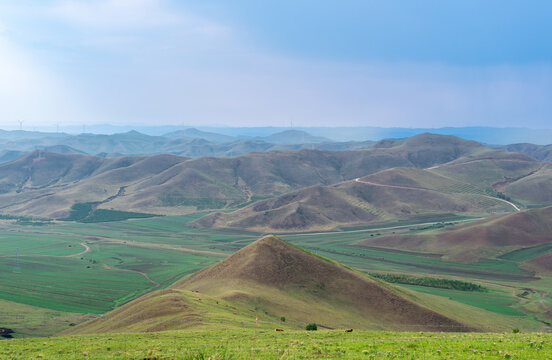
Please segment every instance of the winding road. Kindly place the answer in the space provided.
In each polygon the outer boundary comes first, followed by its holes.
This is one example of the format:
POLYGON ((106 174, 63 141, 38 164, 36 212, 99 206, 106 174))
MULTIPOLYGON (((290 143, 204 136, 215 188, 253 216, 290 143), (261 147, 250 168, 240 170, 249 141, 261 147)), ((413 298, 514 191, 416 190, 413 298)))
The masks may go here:
POLYGON ((154 286, 147 291, 150 291, 160 286, 160 283, 156 282, 155 280, 151 279, 149 275, 143 272, 135 270, 125 269, 118 268, 110 266, 106 264, 102 264, 103 267, 108 270, 121 271, 130 272, 138 274, 142 276, 150 282, 150 283, 154 286))
POLYGON ((64 255, 57 255, 37 254, 28 254, 8 255, 4 255, 0 256, 0 258, 13 257, 18 257, 16 256, 23 257, 49 257, 64 258, 77 257, 82 255, 90 251, 90 247, 84 243, 79 243, 86 249, 76 254, 64 255))
MULTIPOLYGON (((402 189, 413 190, 432 192, 439 193, 443 193, 436 190, 426 188, 409 186, 394 185, 377 183, 364 180, 359 179, 361 178, 356 178, 354 181, 356 182, 374 186, 386 187, 402 189)), ((507 204, 514 208, 517 213, 522 210, 513 203, 504 199, 499 198, 487 195, 479 194, 472 194, 502 202, 507 204)))
POLYGON ((84 246, 85 250, 75 254, 63 256, 64 257, 77 257, 82 255, 90 251, 90 247, 84 243, 80 243, 80 245, 84 246))
MULTIPOLYGON (((292 237, 323 235, 349 233, 369 232, 389 230, 418 227, 421 226, 428 226, 442 223, 442 221, 435 221, 433 222, 417 223, 402 225, 392 226, 388 227, 372 228, 368 228, 356 230, 350 230, 330 231, 324 232, 302 233, 281 233, 276 235, 290 237, 292 237)), ((485 218, 479 216, 478 218, 474 218, 459 220, 451 220, 450 223, 459 223, 470 222, 480 220, 485 218)), ((241 239, 233 242, 241 242, 241 239)))

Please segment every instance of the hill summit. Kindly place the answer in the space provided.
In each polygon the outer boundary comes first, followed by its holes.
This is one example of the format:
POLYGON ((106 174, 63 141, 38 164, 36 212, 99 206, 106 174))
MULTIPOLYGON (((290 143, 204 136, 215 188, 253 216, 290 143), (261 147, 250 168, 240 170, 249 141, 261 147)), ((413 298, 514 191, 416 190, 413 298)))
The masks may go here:
POLYGON ((444 330, 451 329, 457 330, 463 326, 458 322, 419 305, 401 294, 394 288, 331 260, 319 256, 297 247, 275 236, 266 236, 245 247, 226 259, 174 284, 173 288, 190 289, 231 300, 253 303, 269 312, 293 314, 290 318, 294 318, 298 321, 317 321, 330 327, 339 323, 364 327, 370 325, 378 324, 383 328, 398 328, 407 329, 409 325, 419 328, 444 330))

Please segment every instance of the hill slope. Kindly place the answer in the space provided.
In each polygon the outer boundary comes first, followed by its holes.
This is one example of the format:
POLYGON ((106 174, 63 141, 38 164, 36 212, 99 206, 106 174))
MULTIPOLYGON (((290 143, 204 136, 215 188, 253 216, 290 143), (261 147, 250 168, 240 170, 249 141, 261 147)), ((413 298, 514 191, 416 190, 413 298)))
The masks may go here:
POLYGON ((203 131, 193 128, 187 128, 189 129, 174 131, 166 134, 163 136, 170 138, 183 138, 198 139, 202 139, 216 143, 223 143, 235 141, 237 139, 234 137, 220 134, 211 132, 207 132, 203 131))
POLYGON ((513 144, 500 146, 496 146, 496 148, 501 148, 511 152, 516 152, 525 154, 534 158, 541 161, 552 162, 552 145, 538 145, 527 143, 520 143, 518 144, 513 144))
POLYGON ((270 231, 277 232, 331 229, 341 225, 350 225, 384 221, 396 218, 406 218, 422 214, 445 214, 456 213, 485 214, 494 211, 516 212, 516 206, 485 191, 488 186, 478 187, 465 182, 441 175, 435 171, 414 168, 398 167, 380 171, 365 177, 328 186, 316 186, 302 189, 270 199, 262 200, 231 213, 214 213, 197 220, 196 224, 202 227, 243 228, 259 231, 270 231))
POLYGON ((286 130, 281 132, 276 133, 269 136, 260 138, 264 141, 271 143, 280 144, 293 144, 316 143, 331 142, 331 140, 327 138, 314 136, 304 131, 296 130, 286 130))
POLYGON ((262 314, 265 319, 274 321, 285 315, 287 324, 314 322, 327 327, 378 327, 386 329, 466 330, 467 328, 459 322, 415 303, 404 295, 399 294, 395 288, 333 262, 316 256, 272 236, 267 236, 247 246, 226 259, 176 283, 166 290, 155 292, 133 301, 98 319, 76 327, 71 333, 87 333, 101 331, 150 331, 191 326, 191 321, 170 321, 177 319, 193 319, 198 323, 213 321, 219 316, 224 318, 231 311, 237 316, 255 316, 255 311, 262 314))
MULTIPOLYGON (((441 229, 429 234, 398 236, 387 236, 366 240, 363 245, 415 250, 444 253, 450 259, 462 261, 476 261, 481 258, 500 256, 518 249, 535 247, 542 244, 552 243, 552 206, 547 208, 528 210, 495 218, 487 219, 473 223, 441 229)), ((543 249, 534 253, 534 257, 544 254, 551 249, 543 249)), ((523 261, 531 259, 531 255, 526 259, 520 259, 523 261)))

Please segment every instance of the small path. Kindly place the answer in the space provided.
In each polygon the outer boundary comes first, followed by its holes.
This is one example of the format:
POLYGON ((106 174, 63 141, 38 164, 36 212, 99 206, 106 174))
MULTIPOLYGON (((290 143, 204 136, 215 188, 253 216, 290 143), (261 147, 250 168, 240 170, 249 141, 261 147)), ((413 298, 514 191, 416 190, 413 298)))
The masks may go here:
POLYGON ((518 212, 522 211, 521 210, 520 208, 513 203, 504 199, 499 198, 486 195, 480 195, 480 196, 496 200, 503 202, 511 206, 518 212))
POLYGON ((198 254, 206 254, 211 255, 222 256, 226 257, 230 254, 209 250, 203 250, 165 244, 150 243, 116 239, 110 238, 106 238, 105 241, 102 241, 102 244, 106 244, 110 243, 115 244, 126 245, 138 247, 153 248, 167 249, 198 254))
POLYGON ((545 310, 549 313, 552 314, 552 308, 546 305, 544 301, 545 297, 551 292, 549 291, 545 292, 544 291, 541 295, 541 298, 540 303, 545 310))
POLYGON ((121 271, 131 272, 134 273, 138 274, 142 276, 146 279, 153 285, 155 285, 149 290, 152 290, 160 286, 160 283, 156 282, 155 280, 151 279, 149 275, 143 272, 138 271, 136 270, 124 269, 113 267, 110 266, 106 264, 102 264, 103 267, 108 270, 121 271))
MULTIPOLYGON (((401 189, 414 190, 432 192, 439 193, 443 193, 436 190, 419 187, 405 186, 397 185, 393 185, 377 183, 364 180, 359 179, 361 178, 357 178, 353 181, 365 184, 375 186, 395 188, 401 189)), ((521 209, 511 202, 503 199, 487 195, 479 194, 470 194, 473 195, 480 196, 502 202, 507 204, 513 207, 518 213, 521 209)))
POLYGON ((551 314, 552 314, 552 308, 546 305, 544 301, 545 297, 551 292, 549 291, 544 292, 544 291, 533 288, 529 288, 525 287, 521 288, 516 286, 506 284, 498 283, 492 281, 484 280, 478 280, 484 283, 492 284, 494 285, 509 288, 513 289, 512 290, 512 295, 515 299, 516 297, 516 290, 529 290, 533 292, 534 293, 539 293, 541 294, 541 298, 539 302, 544 309, 551 314))
POLYGON ((531 162, 535 162, 535 160, 512 159, 500 159, 489 157, 485 158, 480 158, 467 161, 463 162, 454 163, 446 163, 437 165, 427 168, 424 169, 427 170, 431 170, 443 167, 448 167, 462 165, 471 163, 484 161, 489 160, 494 160, 508 162, 524 162, 526 163, 531 162))
POLYGON ((80 256, 90 251, 90 247, 84 243, 81 243, 79 244, 85 247, 85 250, 80 252, 76 254, 68 255, 62 257, 75 257, 80 256))
POLYGON ((65 255, 58 255, 38 254, 26 254, 10 255, 6 255, 0 256, 0 258, 13 257, 18 257, 16 256, 23 257, 47 257, 64 258, 77 257, 82 255, 90 251, 90 247, 88 246, 84 243, 80 243, 80 245, 84 246, 85 250, 75 254, 65 255))

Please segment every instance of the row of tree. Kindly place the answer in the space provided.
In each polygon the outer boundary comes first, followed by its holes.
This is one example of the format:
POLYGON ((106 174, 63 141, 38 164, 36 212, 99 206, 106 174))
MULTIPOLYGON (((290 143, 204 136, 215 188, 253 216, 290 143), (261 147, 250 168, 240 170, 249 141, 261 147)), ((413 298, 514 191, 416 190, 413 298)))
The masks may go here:
POLYGON ((438 288, 451 289, 465 291, 487 292, 487 288, 477 284, 464 281, 440 278, 426 277, 416 277, 404 275, 388 274, 374 273, 370 273, 371 276, 392 283, 397 283, 430 287, 438 288))

